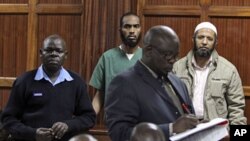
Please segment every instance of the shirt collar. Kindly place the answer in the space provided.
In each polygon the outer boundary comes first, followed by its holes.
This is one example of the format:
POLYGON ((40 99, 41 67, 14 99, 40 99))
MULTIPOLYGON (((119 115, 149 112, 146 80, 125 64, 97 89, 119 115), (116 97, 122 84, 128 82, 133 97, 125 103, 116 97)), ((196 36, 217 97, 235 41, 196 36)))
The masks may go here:
POLYGON ((55 85, 60 83, 64 81, 64 80, 68 81, 72 81, 73 79, 68 72, 69 71, 67 71, 62 67, 61 67, 59 76, 58 77, 56 81, 54 82, 56 83, 52 83, 48 76, 47 75, 42 68, 42 64, 38 69, 34 79, 35 80, 40 81, 38 80, 44 79, 48 81, 52 84, 55 85))
POLYGON ((195 69, 203 70, 207 68, 211 65, 212 60, 212 56, 211 55, 208 61, 204 67, 202 68, 199 66, 198 65, 193 55, 192 59, 192 63, 195 69))
POLYGON ((151 69, 145 64, 140 60, 139 60, 143 66, 145 66, 150 73, 151 73, 153 77, 157 79, 158 77, 158 75, 151 69))

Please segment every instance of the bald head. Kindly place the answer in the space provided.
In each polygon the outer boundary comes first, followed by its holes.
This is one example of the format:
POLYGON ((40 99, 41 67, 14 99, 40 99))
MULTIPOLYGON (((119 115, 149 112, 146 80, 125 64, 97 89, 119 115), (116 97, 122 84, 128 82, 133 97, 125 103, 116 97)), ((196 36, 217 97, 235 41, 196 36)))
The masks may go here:
POLYGON ((156 125, 152 123, 141 123, 137 125, 133 130, 131 136, 130 141, 165 141, 165 137, 161 129, 156 125))
POLYGON ((81 134, 76 136, 75 136, 70 139, 69 141, 97 141, 92 135, 86 134, 81 134))
POLYGON ((44 48, 50 45, 51 44, 60 44, 60 46, 63 46, 61 47, 66 48, 66 44, 63 38, 60 36, 56 34, 52 34, 54 35, 51 35, 45 38, 43 44, 43 48, 44 48))
POLYGON ((167 26, 159 25, 157 26, 155 26, 149 29, 145 35, 144 38, 143 42, 144 46, 144 47, 150 45, 154 46, 158 46, 160 44, 166 44, 172 42, 174 42, 179 45, 179 39, 177 35, 174 30, 167 26))
POLYGON ((159 75, 165 75, 169 72, 172 71, 173 64, 176 60, 178 56, 179 52, 179 45, 180 43, 179 38, 173 29, 167 26, 159 25, 151 28, 147 31, 144 37, 143 42, 143 54, 142 59, 143 63, 147 65, 150 68, 156 73, 159 75))

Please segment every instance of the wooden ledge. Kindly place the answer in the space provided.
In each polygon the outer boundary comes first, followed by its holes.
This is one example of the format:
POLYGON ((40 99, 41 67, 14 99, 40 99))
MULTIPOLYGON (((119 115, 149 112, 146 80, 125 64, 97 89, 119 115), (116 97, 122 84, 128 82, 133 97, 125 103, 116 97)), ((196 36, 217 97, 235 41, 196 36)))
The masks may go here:
MULTIPOLYGON (((16 77, 0 77, 0 88, 11 88, 14 81, 15 81, 16 77)), ((250 97, 250 86, 243 86, 244 93, 246 97, 250 97)), ((99 128, 96 130, 94 128, 94 131, 101 131, 103 130, 99 130, 99 128)))
POLYGON ((92 129, 89 130, 90 134, 97 135, 108 135, 108 133, 107 129, 103 128, 104 129, 94 129, 96 128, 92 129))
POLYGON ((0 88, 11 88, 14 81, 15 81, 16 77, 0 77, 0 88))

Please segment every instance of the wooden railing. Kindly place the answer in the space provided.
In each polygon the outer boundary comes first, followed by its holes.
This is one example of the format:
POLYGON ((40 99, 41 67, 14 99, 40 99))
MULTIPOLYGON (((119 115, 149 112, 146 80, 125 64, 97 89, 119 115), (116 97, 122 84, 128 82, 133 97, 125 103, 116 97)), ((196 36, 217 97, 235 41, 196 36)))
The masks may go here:
MULTIPOLYGON (((0 77, 0 89, 3 88, 11 88, 11 87, 13 83, 16 78, 14 77, 0 77)), ((246 97, 250 97, 250 86, 243 86, 244 93, 246 97)))
MULTIPOLYGON (((95 127, 88 132, 93 135, 98 141, 111 141, 111 139, 109 138, 107 129, 103 126, 101 127, 97 126, 95 127)), ((14 77, 0 77, 0 89, 3 88, 11 89, 13 83, 16 78, 14 77)), ((250 97, 250 86, 244 86, 243 89, 244 89, 244 93, 246 98, 246 102, 250 97)), ((230 139, 226 138, 222 141, 227 141, 230 139)), ((248 115, 248 113, 245 114, 248 115)))

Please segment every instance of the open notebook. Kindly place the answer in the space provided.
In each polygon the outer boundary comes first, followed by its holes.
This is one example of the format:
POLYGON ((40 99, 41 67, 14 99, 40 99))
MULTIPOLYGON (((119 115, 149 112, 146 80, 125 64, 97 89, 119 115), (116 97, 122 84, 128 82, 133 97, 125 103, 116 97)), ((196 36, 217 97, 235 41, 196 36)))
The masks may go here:
POLYGON ((186 131, 175 135, 170 137, 170 140, 173 141, 217 141, 227 136, 228 136, 228 129, 227 131, 228 120, 226 119, 221 118, 217 118, 205 123, 198 124, 196 128, 190 129, 186 131))

